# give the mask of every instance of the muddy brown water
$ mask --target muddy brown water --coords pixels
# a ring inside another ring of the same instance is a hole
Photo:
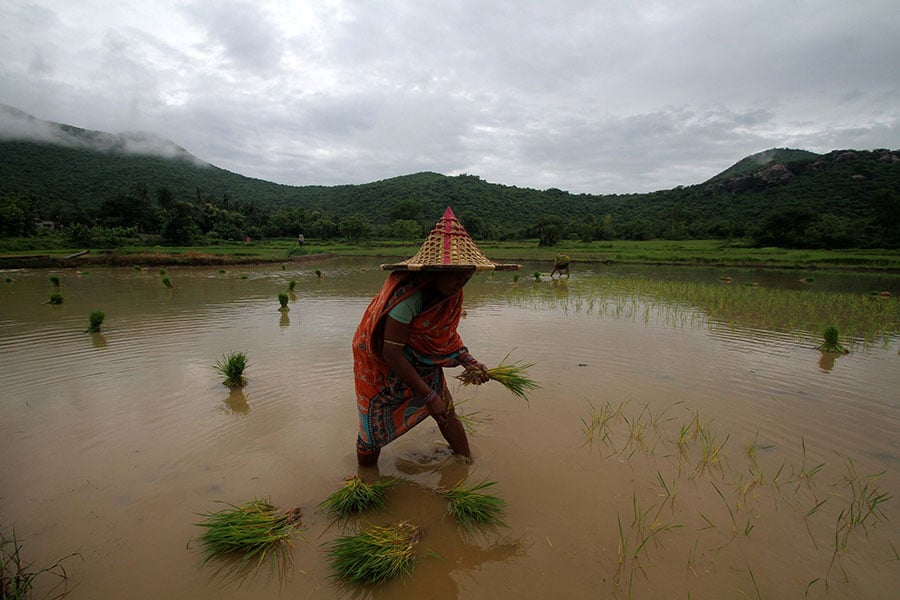
[[[467,287],[466,314],[459,331],[477,358],[491,366],[505,358],[535,363],[528,374],[543,386],[525,403],[496,384],[454,389],[460,412],[472,418],[473,466],[445,457],[437,429],[427,421],[383,451],[379,473],[404,479],[389,495],[389,508],[368,517],[370,523],[409,520],[424,529],[413,576],[376,588],[348,589],[332,579],[327,544],[360,523],[330,524],[316,506],[356,471],[354,452],[356,422],[349,343],[359,317],[385,276],[372,260],[337,260],[307,267],[170,268],[174,290],[163,287],[158,269],[25,270],[0,272],[11,280],[0,287],[0,352],[6,370],[0,402],[0,517],[6,530],[13,525],[27,558],[40,566],[65,555],[72,598],[414,598],[896,598],[900,583],[900,355],[900,331],[835,358],[815,351],[815,334],[767,331],[732,322],[725,326],[697,314],[675,326],[651,311],[640,317],[588,310],[580,299],[594,277],[624,276],[717,279],[714,270],[576,268],[570,281],[534,283],[529,264],[516,284],[509,273],[479,274]],[[303,512],[304,529],[283,574],[258,571],[238,577],[200,564],[198,514],[259,497]],[[507,502],[506,530],[463,536],[447,515],[445,503],[433,490],[464,479],[497,481],[492,490]],[[249,384],[241,391],[228,391],[211,365],[231,350],[247,351]],[[890,289],[896,278],[816,275],[818,285],[837,290]],[[298,282],[286,314],[279,313],[277,297],[292,278]],[[794,286],[799,274],[758,276],[763,285]],[[59,275],[64,304],[49,306],[50,274]],[[92,310],[107,314],[100,333],[83,333]]]

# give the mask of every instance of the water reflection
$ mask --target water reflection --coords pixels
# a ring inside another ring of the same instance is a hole
[[[107,344],[107,340],[105,336],[100,332],[90,332],[92,347],[99,349],[106,348]]]
[[[279,322],[279,326],[282,328],[287,328],[290,324],[290,319],[287,311],[282,311],[282,313]]]
[[[243,389],[239,388],[232,388],[229,393],[228,397],[224,401],[227,412],[234,414],[248,414],[250,411],[250,407]]]
[[[822,352],[818,363],[821,370],[827,372],[831,371],[834,367],[836,358],[845,355],[842,353]]]

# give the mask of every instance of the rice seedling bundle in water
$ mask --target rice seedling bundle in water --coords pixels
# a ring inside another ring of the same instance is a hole
[[[507,525],[502,517],[506,504],[504,499],[482,492],[497,483],[492,481],[485,481],[475,484],[469,484],[464,480],[442,494],[449,501],[448,512],[454,516],[460,526],[467,531],[483,527],[506,527]]]
[[[380,478],[373,483],[365,483],[359,476],[353,476],[348,478],[343,486],[320,504],[320,508],[325,511],[328,516],[342,518],[354,513],[361,513],[365,511],[384,507],[386,503],[386,490],[398,484],[399,480],[392,478]]]
[[[280,304],[279,310],[284,311],[289,310],[288,304],[289,298],[288,294],[284,292],[280,292],[278,295],[278,299]]]
[[[823,336],[825,342],[818,346],[817,349],[823,352],[841,353],[845,354],[849,352],[839,341],[839,332],[837,328],[833,326],[830,326],[825,329]]]
[[[535,363],[523,364],[519,362],[507,364],[505,357],[500,365],[486,370],[489,378],[500,383],[514,395],[528,402],[527,392],[541,388],[536,382],[527,376],[526,371]],[[456,377],[465,385],[475,384],[479,378],[479,371],[468,369]]]
[[[257,566],[269,558],[286,557],[289,549],[293,548],[293,536],[301,524],[299,508],[281,514],[276,507],[264,500],[256,499],[240,505],[231,505],[220,511],[202,514],[206,520],[196,524],[206,529],[201,538],[203,545],[203,564],[214,558],[220,558],[234,554],[240,555],[243,563],[255,562]]]
[[[219,373],[225,377],[223,384],[231,388],[240,387],[246,384],[247,379],[244,375],[244,371],[248,365],[247,355],[243,352],[233,352],[227,355],[223,355],[222,359],[218,361],[214,367]]]
[[[408,522],[402,522],[386,526],[375,525],[358,534],[339,537],[331,543],[329,550],[331,564],[335,577],[354,584],[370,583],[379,584],[399,575],[409,575],[415,566],[415,547],[421,536],[421,530]]]
[[[96,332],[100,330],[100,327],[103,322],[105,318],[105,314],[101,311],[92,311],[89,316],[89,332]]]

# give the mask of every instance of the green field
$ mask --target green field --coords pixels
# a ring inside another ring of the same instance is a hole
[[[482,242],[478,244],[490,259],[507,261],[552,262],[557,252],[565,252],[575,262],[692,265],[708,266],[790,268],[844,270],[874,270],[900,273],[900,250],[860,249],[832,250],[792,250],[777,248],[753,248],[739,242],[724,242],[720,240],[673,240],[591,242],[564,241],[552,247],[539,247],[535,239],[512,242]],[[321,242],[311,239],[299,250],[294,239],[273,239],[259,242],[177,247],[169,246],[128,246],[111,249],[92,249],[82,260],[88,260],[94,264],[122,264],[132,260],[164,264],[168,261],[200,264],[220,262],[229,263],[277,262],[289,259],[291,253],[309,254],[332,253],[338,256],[356,257],[369,256],[405,258],[415,254],[420,242],[372,241],[356,243]],[[7,239],[6,251],[0,252],[0,267],[58,266],[65,257],[86,250],[82,248],[63,248],[17,247]]]

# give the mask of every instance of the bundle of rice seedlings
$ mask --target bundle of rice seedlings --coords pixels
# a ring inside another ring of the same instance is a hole
[[[288,304],[289,298],[288,294],[284,292],[278,292],[278,298],[280,305],[279,311],[285,312],[289,310]]]
[[[505,508],[505,501],[498,497],[481,492],[487,488],[497,484],[493,481],[485,481],[475,484],[467,484],[467,480],[463,480],[449,490],[443,492],[443,496],[449,501],[448,512],[455,517],[459,525],[466,531],[470,531],[477,527],[506,527],[507,525],[502,518]]]
[[[365,511],[384,507],[386,503],[386,490],[398,484],[400,480],[393,478],[380,478],[373,483],[365,483],[359,476],[352,476],[347,478],[343,486],[320,504],[319,508],[325,511],[328,516],[342,518],[354,513],[361,513]]]
[[[370,583],[380,584],[398,575],[409,575],[415,566],[415,547],[421,536],[421,529],[407,522],[400,522],[392,525],[383,526],[375,525],[355,535],[342,536],[332,542],[329,551],[331,564],[336,577],[354,584]]]
[[[105,318],[105,314],[101,311],[92,311],[89,315],[89,325],[88,332],[98,332]]]
[[[225,377],[223,384],[231,388],[241,387],[246,384],[247,379],[244,375],[244,371],[248,365],[247,355],[243,352],[236,351],[226,355],[213,366],[219,373]]]
[[[63,303],[63,296],[59,293],[52,293],[49,299],[48,303],[52,305],[59,305]]]
[[[824,342],[816,348],[823,352],[839,353],[846,354],[849,352],[839,341],[839,332],[837,328],[833,326],[828,326],[824,332]]]
[[[486,370],[489,378],[500,383],[514,395],[528,402],[527,392],[541,387],[526,375],[526,370],[534,365],[534,363],[523,364],[519,362],[506,364],[508,354],[499,366]],[[465,385],[475,384],[479,378],[478,371],[468,369],[456,377]]]
[[[255,562],[257,567],[268,558],[275,562],[276,558],[289,559],[288,552],[293,546],[292,538],[296,530],[301,524],[299,508],[281,514],[266,500],[256,499],[240,505],[231,505],[220,511],[201,514],[206,520],[195,524],[206,529],[201,538],[203,545],[203,564],[214,558],[220,558],[232,554],[241,554],[241,562],[245,564]]]

